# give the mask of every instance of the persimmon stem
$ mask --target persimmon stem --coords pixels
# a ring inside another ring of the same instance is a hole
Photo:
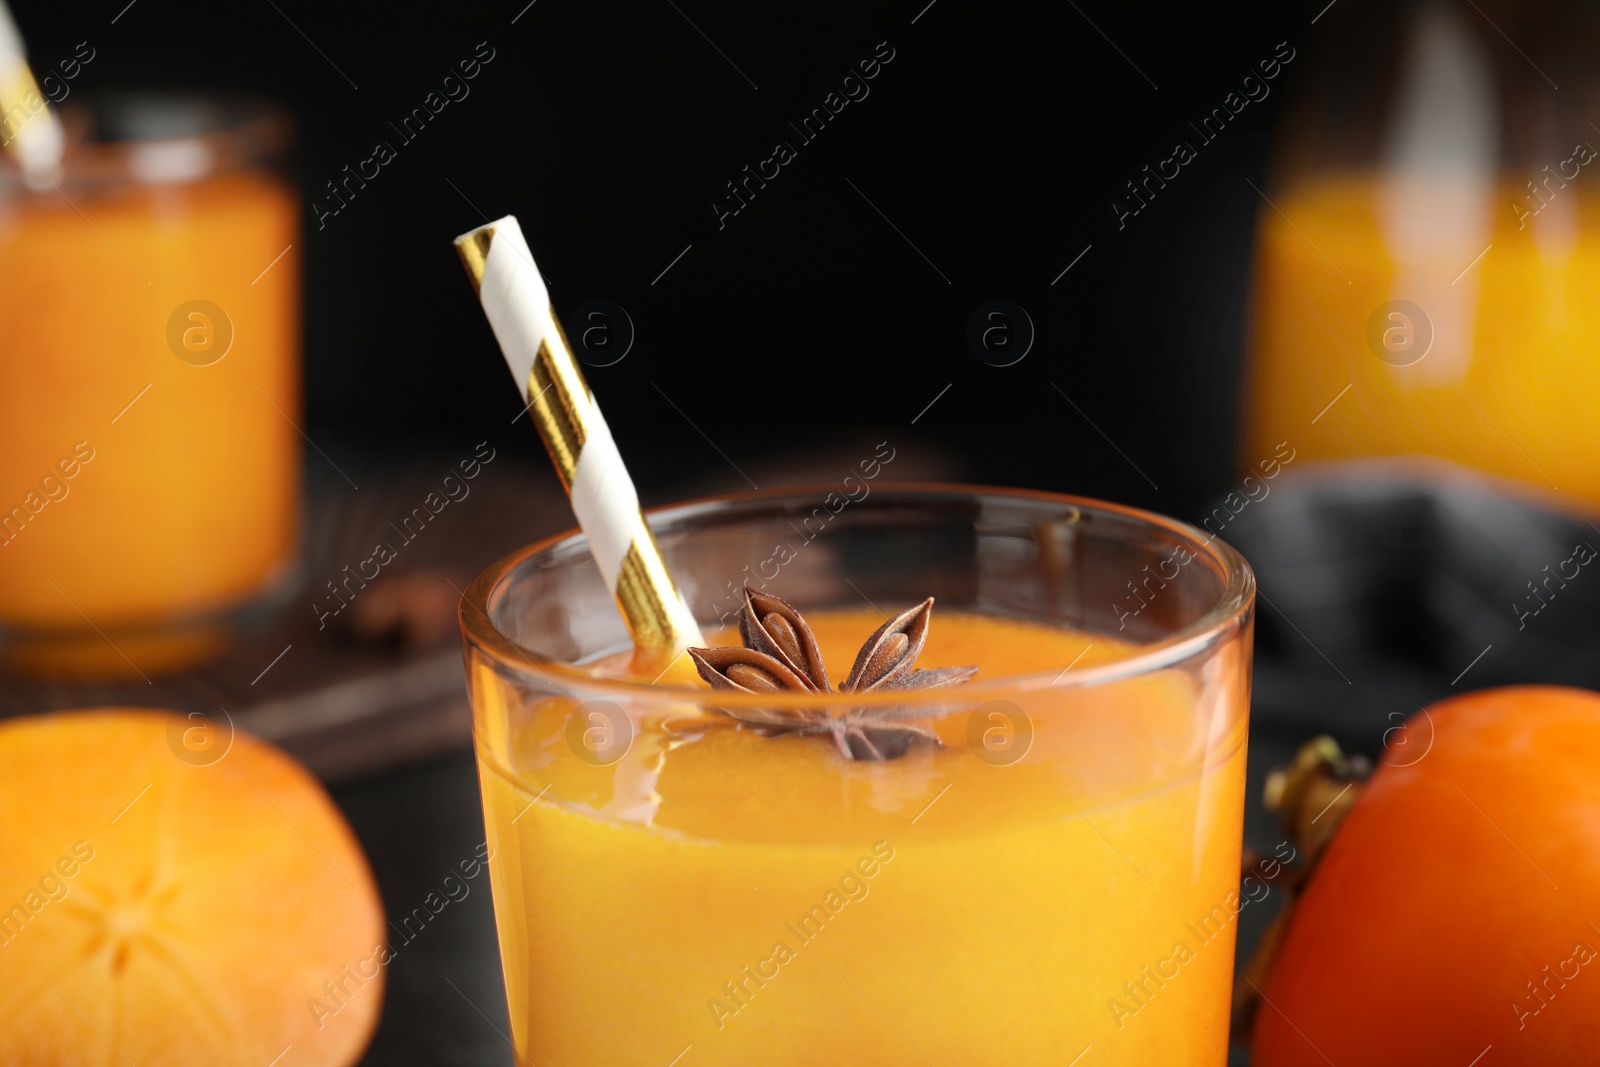
[[[1363,755],[1347,756],[1333,738],[1321,735],[1303,744],[1288,767],[1275,769],[1267,777],[1263,799],[1266,809],[1280,814],[1285,833],[1295,848],[1300,862],[1285,878],[1285,903],[1261,937],[1235,985],[1233,1002],[1232,1041],[1248,1044],[1261,995],[1260,988],[1266,984],[1291,923],[1297,900],[1314,874],[1317,863],[1362,792],[1373,766]],[[1248,855],[1241,878],[1253,874],[1264,879],[1262,858]]]

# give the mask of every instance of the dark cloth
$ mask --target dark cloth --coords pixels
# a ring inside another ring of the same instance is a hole
[[[1600,687],[1600,528],[1581,508],[1441,462],[1369,460],[1326,465],[1273,484],[1268,494],[1240,508],[1221,533],[1253,564],[1259,584],[1252,733],[1292,742],[1326,731],[1346,745],[1376,752],[1386,732],[1424,705],[1454,693],[1499,685],[1539,683]]]

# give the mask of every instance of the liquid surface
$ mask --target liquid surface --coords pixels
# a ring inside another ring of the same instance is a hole
[[[1245,686],[1236,642],[1198,671],[1168,670],[1087,691],[1065,686],[985,710],[953,698],[947,715],[927,720],[943,740],[882,763],[843,761],[824,737],[767,738],[726,723],[665,731],[646,723],[623,759],[595,767],[569,741],[573,701],[515,694],[481,666],[472,671],[480,763],[514,1036],[519,1052],[540,1065],[663,1064],[683,1052],[699,1064],[1065,1064],[1091,1043],[1101,1064],[1224,1064],[1233,948],[1232,912],[1224,905],[1237,883],[1243,791]],[[1106,638],[958,613],[935,614],[923,666],[975,664],[996,675],[1115,661],[1138,650]],[[883,615],[854,611],[808,614],[837,684]],[[1173,977],[1146,979],[1146,964]]]
[[[1139,647],[1113,638],[1051,628],[1004,617],[947,612],[935,607],[924,648],[916,664],[919,669],[968,665],[980,665],[979,679],[1003,678],[1061,669],[1068,666],[1078,670],[1126,659],[1139,653]],[[836,689],[847,677],[861,644],[886,621],[886,615],[870,608],[809,613],[805,616],[823,653],[831,686]],[[587,666],[598,677],[649,681],[652,675],[640,675],[634,668],[632,651],[615,653]],[[686,656],[674,662],[664,679],[671,684],[707,689]],[[735,646],[742,644],[737,625],[704,634],[708,645]],[[947,616],[959,621],[945,626]]]

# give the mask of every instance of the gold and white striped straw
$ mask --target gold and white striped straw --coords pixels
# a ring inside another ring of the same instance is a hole
[[[0,0],[0,136],[7,151],[14,157],[26,183],[33,187],[46,187],[59,176],[65,140],[59,120],[43,95],[26,60],[22,38],[6,4]]]
[[[636,491],[607,424],[581,372],[549,300],[545,285],[515,217],[507,216],[462,235],[454,242],[510,369],[571,502],[603,578],[611,589],[638,648],[667,653],[704,643],[698,625],[668,571],[657,544],[642,515]]]

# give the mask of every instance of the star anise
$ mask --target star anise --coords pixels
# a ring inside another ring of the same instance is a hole
[[[818,642],[800,612],[784,599],[746,587],[739,622],[744,647],[690,648],[689,652],[701,677],[715,688],[750,693],[802,692],[820,694],[832,692]],[[854,708],[836,716],[823,709],[751,708],[716,709],[769,737],[790,734],[828,734],[846,759],[886,760],[902,756],[916,739],[942,744],[936,733],[899,708]],[[977,666],[919,669],[915,665],[926,641],[934,601],[932,597],[886,622],[865,641],[839,693],[950,687],[969,680],[978,670]]]

